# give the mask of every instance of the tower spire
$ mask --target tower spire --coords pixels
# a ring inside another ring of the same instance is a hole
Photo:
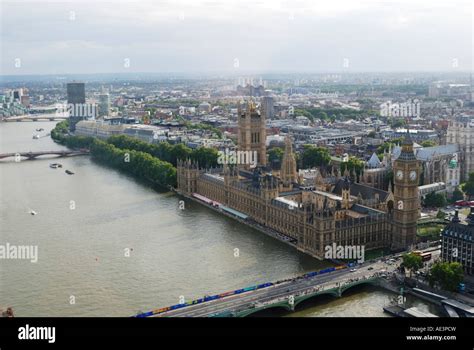
[[[293,183],[297,182],[296,159],[292,149],[292,141],[289,135],[285,138],[285,150],[282,161],[280,176],[285,188],[291,188]]]

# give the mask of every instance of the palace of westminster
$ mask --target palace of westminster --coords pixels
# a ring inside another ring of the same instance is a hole
[[[418,191],[418,185],[421,168],[420,163],[415,156],[412,141],[408,133],[402,146],[398,158],[393,162],[394,186],[389,183],[388,192],[369,184],[355,181],[346,170],[344,174],[337,170],[311,186],[305,186],[297,172],[296,160],[290,137],[286,137],[285,150],[279,171],[273,171],[267,166],[266,145],[265,113],[261,112],[251,101],[238,108],[238,150],[256,152],[258,165],[254,168],[244,164],[231,166],[225,164],[220,168],[208,170],[202,169],[196,164],[190,161],[182,161],[178,163],[177,173],[178,179],[178,192],[187,197],[202,196],[231,210],[236,213],[240,213],[258,227],[284,235],[301,251],[319,259],[324,259],[325,247],[335,244],[339,246],[364,246],[366,251],[375,249],[386,248],[396,251],[405,249],[416,243],[416,225],[419,214],[420,203]]]

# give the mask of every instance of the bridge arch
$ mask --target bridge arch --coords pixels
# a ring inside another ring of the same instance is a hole
[[[283,309],[286,311],[292,311],[291,307],[290,306],[287,301],[281,301],[283,302],[267,305],[263,307],[251,309],[246,310],[238,314],[239,317],[247,317],[258,312],[270,309],[276,309],[278,308]]]
[[[340,290],[340,295],[341,297],[343,293],[352,288],[358,286],[366,284],[377,286],[378,284],[378,278],[374,278],[370,279],[364,279],[357,281],[355,281],[347,285],[341,287]]]
[[[299,297],[295,300],[295,307],[302,302],[310,299],[319,297],[325,295],[327,295],[335,297],[339,297],[339,294],[337,290],[333,289],[325,290],[311,294],[306,295]]]

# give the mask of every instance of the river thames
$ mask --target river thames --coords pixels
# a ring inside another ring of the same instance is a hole
[[[269,281],[283,279],[319,269],[327,265],[261,233],[187,200],[183,211],[179,206],[180,198],[170,192],[157,192],[112,169],[99,165],[86,156],[68,158],[47,158],[17,162],[12,159],[0,161],[0,244],[33,245],[38,247],[38,263],[33,263],[27,260],[0,260],[0,307],[12,306],[16,316],[129,316],[138,312],[178,303],[181,296],[188,300]],[[361,287],[339,299],[322,298],[306,303],[305,308],[285,316],[384,316],[382,309],[393,298],[393,294],[371,287]],[[13,123],[0,123],[0,153],[65,149],[51,140],[49,136],[33,139],[34,134],[46,135],[57,122],[17,122]],[[53,169],[48,166],[53,162],[60,162],[64,168]],[[432,307],[409,299],[413,304],[428,310]],[[72,176],[65,174],[66,169],[75,172]],[[38,215],[30,215],[32,209]],[[45,128],[40,133],[36,128]]]

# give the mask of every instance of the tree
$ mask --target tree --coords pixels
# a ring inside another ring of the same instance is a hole
[[[432,147],[437,145],[435,141],[431,140],[426,140],[421,143],[421,146],[426,147]]]
[[[216,167],[217,165],[217,160],[219,155],[217,150],[212,148],[203,147],[199,147],[191,153],[191,158],[199,163],[200,166],[204,168],[209,168]]]
[[[347,168],[351,176],[355,170],[356,175],[359,176],[363,173],[364,167],[364,162],[361,160],[355,157],[350,157],[347,162],[342,162],[340,166],[340,169],[343,174]]]
[[[284,150],[282,148],[278,147],[274,147],[268,151],[268,158],[270,163],[273,164],[281,164],[282,159],[284,154]]]
[[[460,283],[463,281],[464,277],[463,269],[461,264],[457,262],[436,262],[432,267],[428,275],[428,281],[432,287],[436,285],[440,286],[443,289],[449,291],[456,291]]]
[[[459,200],[463,200],[464,199],[464,195],[462,191],[457,187],[456,187],[452,194],[451,201],[454,202],[455,202]]]
[[[303,168],[309,168],[316,167],[325,166],[329,164],[331,158],[327,149],[322,147],[317,147],[310,145],[305,145],[302,154],[302,162]]]
[[[445,196],[442,194],[432,192],[428,194],[427,194],[424,200],[424,205],[427,207],[434,207],[438,208],[443,207],[445,206],[447,202]]]
[[[397,128],[402,127],[406,125],[406,123],[405,119],[401,118],[402,119],[392,119],[391,124],[392,128]]]
[[[413,253],[407,253],[402,256],[403,262],[402,261],[402,266],[406,269],[410,270],[410,277],[412,276],[412,272],[416,272],[418,270],[422,267],[423,267],[423,262],[421,256],[418,255]]]
[[[92,157],[97,161],[130,174],[139,179],[145,180],[155,185],[164,186],[176,186],[176,170],[172,165],[157,158],[148,153],[127,149],[121,149],[107,142],[96,139],[94,139],[90,148]]]
[[[474,173],[470,173],[469,176],[468,181],[464,184],[462,185],[462,189],[464,193],[468,195],[469,199],[470,200],[473,195],[474,197]]]
[[[378,155],[381,154],[383,155],[384,151],[389,151],[391,145],[392,150],[397,144],[401,144],[405,138],[401,137],[400,138],[396,138],[389,141],[385,142],[378,147],[376,152]]]

